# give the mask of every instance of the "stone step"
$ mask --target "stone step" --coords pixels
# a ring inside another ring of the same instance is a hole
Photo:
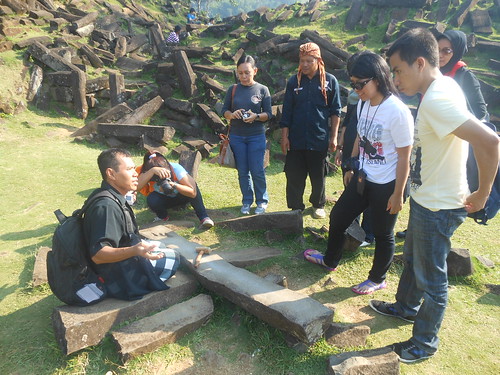
[[[145,230],[141,230],[141,235],[152,240],[160,241],[167,246],[175,249],[180,253],[182,262],[189,267],[203,286],[208,289],[229,300],[274,327],[289,333],[301,341],[310,344],[322,337],[326,329],[332,321],[334,312],[314,299],[302,294],[282,287],[264,279],[244,269],[235,267],[216,254],[202,256],[200,266],[196,270],[193,265],[197,255],[196,248],[201,246],[194,242],[190,242],[164,226],[159,225]]]
[[[71,306],[65,305],[54,308],[52,315],[52,321],[55,337],[63,353],[70,354],[84,348],[98,344],[110,329],[126,321],[144,317],[156,311],[164,309],[173,305],[192,295],[196,291],[198,284],[192,275],[178,271],[175,276],[167,281],[168,290],[150,293],[139,300],[131,301],[126,301],[114,299],[107,299],[97,304],[84,307]]]
[[[117,346],[122,361],[125,362],[139,355],[150,352],[165,344],[173,343],[187,334],[197,329],[207,322],[212,315],[214,310],[213,302],[211,297],[205,294],[201,294],[189,300],[175,305],[169,308],[151,316],[143,318],[116,331],[110,333]]]

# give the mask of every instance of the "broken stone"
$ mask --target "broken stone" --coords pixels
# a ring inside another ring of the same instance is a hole
[[[197,90],[195,80],[196,80],[196,76],[192,69],[187,56],[184,51],[175,51],[173,54],[172,59],[174,63],[174,67],[180,84],[181,89],[185,97],[190,98],[197,95]]]
[[[268,228],[272,228],[276,230],[281,230],[286,233],[303,233],[303,218],[299,209],[294,211],[288,211],[267,213],[259,215],[253,215],[231,219],[218,223],[218,226],[230,229],[236,232],[255,230],[267,230]]]
[[[365,346],[367,338],[370,333],[370,327],[364,325],[342,324],[336,323],[332,323],[325,333],[325,339],[328,344],[336,346],[342,348],[346,347],[361,346]]]
[[[133,140],[137,140],[144,135],[153,140],[159,143],[169,142],[175,133],[175,129],[165,126],[142,125],[136,124],[116,124],[102,123],[97,125],[97,133],[105,136],[109,136]]]
[[[129,320],[145,316],[178,303],[194,293],[199,285],[191,275],[178,271],[175,276],[167,281],[169,289],[148,294],[141,299],[132,301],[125,301],[113,299],[107,299],[97,304],[84,307],[68,306],[66,305],[54,308],[52,315],[52,321],[55,337],[63,353],[67,355],[82,349],[99,343],[109,330]]]
[[[139,355],[153,351],[163,345],[175,342],[187,334],[196,330],[206,323],[213,313],[214,309],[212,298],[206,294],[201,294],[187,301],[179,303],[165,310],[148,317],[143,318],[111,333],[111,335],[118,348],[121,359],[125,362]]]
[[[264,247],[255,247],[242,249],[238,251],[224,252],[219,254],[224,260],[236,267],[244,268],[250,266],[257,264],[265,260],[273,258],[282,255],[281,250],[275,248],[262,246]]]
[[[448,276],[467,276],[471,275],[474,271],[473,265],[471,259],[470,253],[468,249],[456,248],[452,248],[449,253],[447,259]]]
[[[495,267],[495,263],[493,261],[486,257],[478,255],[476,258],[481,264],[488,268],[493,268]]]
[[[87,135],[95,132],[99,123],[106,123],[115,121],[121,118],[126,114],[133,111],[124,103],[118,105],[111,108],[87,124],[83,127],[72,133],[72,136],[78,136]]]
[[[328,362],[328,374],[333,375],[352,375],[356,374],[371,375],[399,375],[400,373],[399,356],[389,347],[370,350],[347,352],[334,356],[330,356]]]
[[[45,247],[40,247],[36,255],[33,273],[33,277],[32,278],[34,287],[44,284],[48,282],[47,273],[47,268],[46,264],[47,254],[51,249],[44,246]]]
[[[286,276],[282,275],[274,274],[275,273],[270,273],[266,275],[265,274],[264,279],[273,283],[281,286],[285,288],[288,288],[288,282]]]
[[[289,333],[306,343],[312,343],[318,340],[323,334],[326,327],[331,322],[333,312],[317,301],[305,295],[286,289],[267,281],[252,273],[243,269],[235,267],[223,260],[221,256],[213,253],[202,257],[199,267],[195,269],[193,264],[197,255],[196,248],[201,245],[186,240],[164,226],[158,225],[140,231],[147,238],[162,241],[166,246],[176,249],[181,255],[182,263],[186,265],[195,273],[197,278],[204,287],[224,297],[274,327]]]

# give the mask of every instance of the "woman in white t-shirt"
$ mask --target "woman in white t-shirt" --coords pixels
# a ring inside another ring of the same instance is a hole
[[[390,75],[390,69],[385,61],[379,55],[366,50],[357,57],[349,72],[352,87],[359,94],[357,138],[354,145],[349,169],[344,178],[346,187],[330,214],[330,224],[328,244],[325,256],[315,249],[308,249],[303,253],[307,261],[324,266],[328,271],[334,271],[341,260],[344,243],[344,232],[358,215],[369,206],[372,211],[373,230],[375,237],[375,252],[372,268],[369,273],[368,279],[352,288],[356,294],[370,294],[387,286],[386,273],[393,259],[395,244],[393,231],[397,216],[404,203],[404,192],[409,170],[409,163],[411,148],[413,141],[413,119],[408,107],[393,93],[397,92]]]

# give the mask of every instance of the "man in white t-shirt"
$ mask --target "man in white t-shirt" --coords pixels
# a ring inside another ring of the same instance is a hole
[[[395,303],[372,300],[369,305],[379,313],[414,323],[412,336],[410,340],[393,344],[393,349],[399,356],[402,362],[409,363],[430,357],[437,351],[439,339],[437,335],[443,318],[446,305],[448,284],[446,259],[451,247],[450,239],[453,233],[465,219],[467,214],[482,209],[489,195],[498,166],[499,156],[499,137],[468,112],[465,98],[461,90],[454,80],[441,74],[439,68],[438,46],[434,36],[426,29],[412,29],[393,43],[387,54],[396,85],[401,92],[409,96],[419,93],[423,95],[416,119],[414,144],[411,162],[411,189],[410,214],[404,250],[404,269],[400,279]],[[468,142],[473,147],[480,175],[479,188],[470,194],[466,179],[466,163],[468,152]]]

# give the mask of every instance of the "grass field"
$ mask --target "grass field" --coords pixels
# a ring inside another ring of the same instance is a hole
[[[288,348],[281,333],[214,294],[215,314],[207,325],[174,344],[168,345],[121,366],[112,341],[107,337],[101,344],[66,357],[62,356],[54,339],[50,318],[52,309],[60,304],[47,287],[31,288],[31,279],[35,255],[39,246],[50,246],[56,220],[52,213],[57,207],[68,213],[80,206],[86,197],[100,182],[95,159],[105,145],[76,143],[67,135],[81,123],[63,115],[43,116],[36,112],[27,111],[17,116],[0,119],[0,176],[3,185],[0,194],[0,331],[0,374],[50,374],[69,373],[103,374],[108,370],[118,373],[145,374],[205,374],[208,367],[227,374],[324,374],[328,356],[341,351],[321,340],[302,355]],[[498,325],[500,297],[489,292],[485,284],[499,284],[498,268],[488,269],[474,260],[476,271],[472,277],[450,279],[450,302],[441,333],[441,347],[435,358],[416,365],[401,365],[402,374],[494,374],[498,372]],[[370,296],[355,296],[349,287],[365,279],[371,263],[373,247],[364,248],[351,256],[346,257],[336,273],[330,275],[313,265],[292,258],[308,246],[324,250],[325,242],[315,240],[306,234],[304,240],[290,236],[269,245],[283,250],[282,256],[251,268],[257,274],[278,273],[287,277],[291,289],[307,294],[321,302],[333,304],[336,308],[335,321],[370,325],[372,330],[367,347],[371,349],[410,337],[412,327],[374,314],[367,306]],[[203,162],[200,169],[199,181],[209,213],[216,222],[224,218],[238,216],[240,201],[236,172]],[[483,255],[498,264],[499,222],[497,217],[487,226],[480,226],[469,220],[458,230],[453,239],[453,247],[469,248],[473,256]],[[183,236],[213,248],[220,252],[267,244],[262,231],[236,234],[216,227],[208,231],[190,228],[180,232]],[[287,210],[284,195],[285,180],[282,163],[274,160],[267,172],[270,198],[269,211]],[[394,263],[389,273],[387,289],[377,293],[377,298],[393,299],[401,266]],[[335,175],[327,179],[327,195],[332,202],[341,192],[340,177]],[[149,223],[153,217],[141,198],[136,208],[139,224]],[[181,211],[172,211],[172,219],[196,219],[192,208]],[[304,214],[304,226],[321,227],[328,220],[313,220],[307,209]],[[404,229],[407,218],[407,206],[398,219],[397,230]],[[140,163],[141,155],[138,150],[133,150],[135,163]],[[402,253],[402,243],[398,241],[397,252]]]
[[[96,143],[77,143],[68,134],[84,125],[84,121],[75,119],[73,111],[57,103],[48,113],[32,107],[15,115],[0,117],[0,301],[0,374],[107,374],[161,374],[204,375],[209,374],[308,375],[325,373],[327,357],[342,351],[381,347],[411,337],[411,325],[376,315],[368,306],[369,296],[357,296],[349,288],[366,279],[373,255],[373,245],[345,257],[337,272],[328,274],[316,266],[296,259],[295,255],[307,248],[325,249],[326,244],[305,233],[304,237],[288,236],[267,244],[263,231],[235,233],[216,227],[207,231],[192,228],[179,231],[183,236],[220,252],[238,250],[253,246],[272,246],[280,249],[284,255],[249,268],[261,276],[271,272],[286,276],[290,288],[315,298],[322,303],[335,305],[335,322],[366,324],[372,329],[366,347],[339,349],[320,340],[304,353],[298,353],[288,347],[282,333],[214,294],[215,312],[209,323],[178,341],[122,365],[109,336],[100,344],[66,357],[62,355],[55,341],[50,318],[53,308],[60,304],[47,286],[32,288],[32,275],[35,256],[40,246],[51,246],[51,236],[56,226],[55,209],[68,213],[80,207],[90,192],[101,183],[95,158],[107,146]],[[500,297],[488,288],[488,284],[499,286],[500,217],[496,217],[488,226],[479,226],[469,219],[458,229],[452,240],[453,247],[470,249],[476,271],[471,277],[450,278],[449,304],[440,334],[440,349],[434,358],[414,365],[401,365],[401,374],[438,375],[467,374],[471,375],[498,374],[500,370],[498,350],[499,340]],[[198,180],[210,216],[216,221],[238,216],[241,201],[236,172],[202,161]],[[305,19],[292,18],[274,30],[278,33],[289,33],[296,38],[305,28],[313,28],[330,36],[333,41],[344,41],[364,33],[370,34],[365,46],[374,50],[380,50],[385,25],[346,33],[341,27],[347,10],[329,7],[312,27]],[[29,75],[29,61],[23,60],[23,50],[0,53],[0,97],[22,102]],[[285,179],[282,162],[272,159],[267,174],[270,203],[268,211],[287,211],[285,199]],[[376,298],[393,300],[402,266],[394,262],[388,274],[388,289],[377,292]],[[342,185],[338,174],[327,177],[327,213],[341,192]],[[146,208],[144,199],[140,198],[135,208],[139,225],[150,223],[155,215]],[[465,61],[475,69],[489,71],[486,64],[490,56],[470,54]],[[193,209],[171,211],[171,218],[197,221]],[[328,220],[314,220],[307,209],[304,213],[304,226],[318,228],[328,224]],[[220,40],[190,38],[186,43],[219,46]],[[404,230],[408,217],[408,207],[404,206],[395,230]],[[495,268],[487,268],[477,261],[476,256],[485,256],[495,263]],[[13,39],[45,34],[47,30],[31,29]],[[224,48],[234,53],[242,39],[230,41]],[[221,50],[217,48],[212,57],[219,65],[228,66],[229,62],[219,60]],[[498,41],[499,20],[494,20],[494,32],[488,39]],[[131,146],[135,163],[140,163],[143,152]],[[295,64],[279,60],[279,64],[295,71]],[[339,23],[332,25],[330,19],[334,12],[339,15]],[[159,2],[151,1],[142,4],[156,10]],[[396,252],[402,254],[404,243],[398,239]],[[166,146],[172,149],[181,139],[176,138]],[[489,7],[493,0],[479,2],[480,7]],[[266,27],[259,23],[252,31],[257,33]],[[154,116],[149,123],[161,123],[161,118]],[[273,152],[279,152],[279,146],[275,141],[272,146]],[[351,46],[348,51],[354,52],[359,46]],[[231,82],[222,79],[221,83],[228,86]],[[491,84],[498,86],[498,80],[491,80]],[[91,112],[88,121],[97,114]],[[169,22],[180,22],[180,17]]]

